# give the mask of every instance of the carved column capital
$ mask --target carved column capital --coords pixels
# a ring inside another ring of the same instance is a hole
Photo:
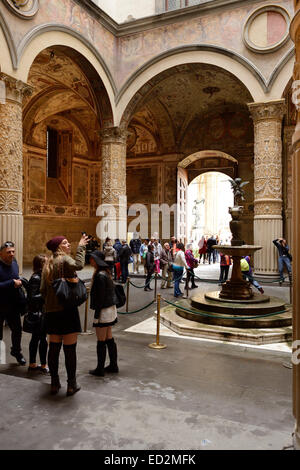
[[[0,80],[4,81],[5,83],[6,95],[6,99],[22,104],[23,98],[26,96],[31,95],[33,91],[33,87],[21,81],[2,72],[0,72]]]
[[[112,127],[110,128],[105,128],[101,130],[100,131],[100,135],[102,143],[103,144],[107,144],[111,143],[118,144],[126,144],[127,137],[129,133],[128,132],[127,130],[122,129],[119,127]]]
[[[274,120],[281,121],[283,117],[286,113],[286,105],[284,99],[279,99],[281,100],[276,100],[267,102],[257,103],[248,103],[248,107],[250,111],[252,119],[253,119],[254,123],[259,121]]]

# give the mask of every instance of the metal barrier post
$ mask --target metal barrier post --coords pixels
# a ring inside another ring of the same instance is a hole
[[[190,276],[188,271],[186,271],[187,275],[186,273],[186,296],[188,299],[189,293],[189,284]]]
[[[154,301],[157,297],[157,272],[155,272],[155,280],[154,295]]]
[[[161,345],[159,341],[160,325],[160,312],[161,298],[161,294],[158,294],[157,297],[157,328],[156,339],[156,343],[152,343],[148,345],[150,348],[157,349],[163,349],[167,347],[166,345],[162,344]]]
[[[130,277],[128,277],[127,280],[127,289],[126,304],[126,312],[130,311],[128,309],[129,301],[129,297],[130,281]]]
[[[79,334],[84,335],[89,335],[94,334],[94,332],[90,330],[87,330],[88,316],[88,312],[89,296],[88,297],[85,303],[85,309],[84,326],[84,331]],[[88,293],[90,292],[90,288],[87,287],[87,291]]]

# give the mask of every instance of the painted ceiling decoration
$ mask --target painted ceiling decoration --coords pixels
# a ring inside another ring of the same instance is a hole
[[[249,113],[245,105],[253,99],[245,86],[233,75],[221,68],[206,64],[185,64],[166,70],[151,80],[138,92],[142,97],[133,113],[129,128],[135,129],[135,137],[138,133],[137,126],[148,131],[148,141],[150,146],[150,134],[155,141],[158,153],[174,152],[178,148],[184,150],[191,140],[195,140],[203,131],[203,120],[209,116],[208,133],[216,140],[221,139],[225,133],[234,138],[241,138],[245,135],[249,122],[248,118]],[[130,147],[134,153],[133,142]],[[196,126],[200,126],[198,132]]]

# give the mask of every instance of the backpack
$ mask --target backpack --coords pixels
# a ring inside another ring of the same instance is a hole
[[[120,308],[125,305],[126,301],[126,295],[123,286],[120,284],[115,284],[115,289],[116,301],[116,307],[119,308]]]
[[[250,269],[249,265],[246,259],[244,257],[240,262],[242,272],[243,271],[249,271]]]

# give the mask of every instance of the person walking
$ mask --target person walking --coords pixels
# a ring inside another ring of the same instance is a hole
[[[180,290],[180,282],[182,278],[184,269],[185,267],[188,272],[189,268],[185,258],[184,247],[184,245],[180,242],[176,244],[178,250],[175,256],[173,264],[174,288],[174,296],[176,297],[183,296],[183,294]]]
[[[46,246],[52,253],[50,257],[46,260],[42,273],[41,288],[41,293],[45,301],[45,325],[46,331],[49,336],[49,343],[48,362],[51,378],[51,395],[57,394],[61,386],[58,373],[59,365],[59,358],[62,342],[65,358],[65,363],[68,379],[67,392],[67,396],[73,395],[81,389],[76,380],[76,373],[77,359],[76,355],[77,337],[81,331],[81,327],[78,307],[64,305],[60,302],[52,285],[53,281],[62,277],[69,279],[76,279],[76,271],[84,268],[85,256],[85,248],[89,238],[83,234],[78,245],[75,260],[70,256],[71,252],[71,246],[65,236],[58,236],[53,238],[47,242]]]
[[[284,266],[285,266],[288,272],[289,280],[291,284],[292,280],[292,270],[291,265],[292,257],[290,253],[289,252],[289,247],[286,240],[283,238],[278,238],[274,240],[273,239],[273,243],[276,247],[278,251],[278,265],[280,277],[279,283],[281,287],[283,280],[284,282],[283,270],[284,272]]]
[[[195,283],[195,277],[194,270],[198,265],[198,260],[194,258],[194,256],[192,250],[193,246],[192,243],[190,243],[186,245],[185,257],[187,264],[189,267],[188,271],[187,269],[186,285],[186,289],[188,289],[189,282],[191,279],[191,289],[193,289],[198,287]]]
[[[95,311],[93,325],[96,329],[97,341],[97,367],[89,372],[91,375],[103,377],[107,373],[119,373],[117,361],[117,346],[112,335],[112,326],[117,323],[117,312],[116,305],[117,301],[115,293],[115,289],[110,269],[108,265],[104,260],[104,254],[98,250],[91,254],[91,264],[94,268],[94,272],[92,282],[92,286],[90,294],[91,304],[91,309]],[[107,350],[109,355],[110,363],[106,368],[105,363]]]
[[[199,253],[199,265],[201,261],[202,256],[203,258],[203,264],[205,264],[206,255],[207,249],[207,241],[205,237],[203,235],[198,243]]]
[[[129,275],[128,269],[128,265],[130,260],[131,254],[131,250],[128,245],[126,241],[127,240],[122,240],[122,247],[119,252],[119,256],[121,268],[122,276],[122,282],[125,284]]]
[[[140,238],[138,238],[138,234],[136,232],[133,234],[133,238],[130,242],[130,247],[132,252],[133,262],[133,272],[134,274],[138,274],[139,272],[139,264],[140,264],[139,260],[141,244],[142,244]]]
[[[211,264],[211,258],[214,264],[215,262],[215,251],[213,248],[214,245],[216,245],[216,240],[212,235],[208,238],[207,243],[207,256],[209,264]]]
[[[19,269],[17,261],[15,259],[15,246],[13,242],[7,240],[0,248],[0,339],[3,340],[3,323],[6,322],[11,331],[11,340],[12,344],[10,354],[14,357],[20,365],[25,365],[26,361],[21,351],[21,342],[22,334],[21,315],[24,305],[21,301],[20,294],[20,290],[22,287],[22,281],[19,276]]]
[[[155,270],[154,250],[154,246],[153,245],[149,243],[148,248],[148,250],[146,256],[146,262],[147,276],[146,278],[144,290],[147,291],[151,291],[152,289],[150,286],[151,278]]]
[[[228,278],[229,269],[231,264],[231,257],[222,253],[220,253],[220,270],[219,283],[221,284],[226,282]]]
[[[161,251],[160,258],[160,267],[162,271],[161,277],[162,275],[161,289],[170,288],[171,288],[171,284],[172,272],[170,269],[173,260],[172,259],[171,249],[170,248],[169,243],[165,243]]]
[[[245,256],[247,257],[242,258],[240,262],[241,264],[241,269],[243,277],[246,281],[246,278],[250,283],[251,284],[259,290],[261,294],[264,294],[264,290],[256,280],[254,280],[252,270],[250,263],[250,256]]]
[[[147,275],[146,262],[146,256],[148,249],[148,245],[150,240],[149,239],[145,239],[143,244],[141,245],[140,249],[140,253],[141,261],[144,267],[144,275]]]
[[[119,256],[120,249],[122,248],[122,245],[119,239],[115,239],[115,243],[114,243],[113,247],[115,250],[116,256],[114,270],[114,279],[115,281],[120,279],[121,275],[121,266]]]
[[[160,274],[160,257],[162,249],[162,246],[158,239],[154,239],[153,243],[152,241],[153,249],[155,250],[153,250],[155,266],[155,272],[158,274]]]
[[[29,364],[28,371],[41,371],[44,373],[50,372],[47,366],[47,349],[48,351],[47,335],[45,330],[44,311],[44,301],[40,292],[42,270],[46,260],[47,259],[45,255],[41,254],[34,257],[33,262],[33,273],[29,281],[27,290],[28,308],[28,313],[25,314],[23,325],[23,331],[32,334],[29,346]],[[37,352],[39,349],[40,366],[37,365],[36,360]]]

